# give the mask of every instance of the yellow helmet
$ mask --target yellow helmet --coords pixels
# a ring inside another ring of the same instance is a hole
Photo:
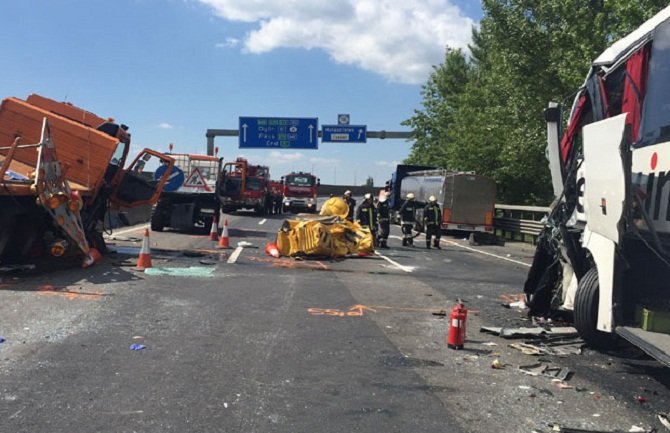
[[[415,197],[416,196],[412,193],[408,193],[406,196],[406,199],[409,200],[413,200]]]
[[[431,195],[428,200],[430,202],[436,202],[437,200],[435,196],[433,195]]]

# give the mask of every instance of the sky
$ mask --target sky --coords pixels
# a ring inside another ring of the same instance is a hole
[[[175,153],[206,153],[206,129],[237,129],[239,117],[318,118],[319,125],[337,124],[338,114],[349,114],[352,125],[366,125],[368,131],[408,131],[400,122],[411,117],[416,109],[421,109],[421,87],[427,80],[433,67],[443,62],[446,47],[467,49],[473,26],[477,26],[482,14],[479,0],[53,0],[3,1],[0,7],[3,24],[0,30],[0,96],[25,98],[32,93],[67,102],[129,126],[133,154],[145,147],[166,152],[171,142]],[[409,156],[411,141],[370,139],[365,143],[319,143],[318,149],[239,149],[237,137],[216,137],[215,144],[226,162],[244,155],[251,163],[267,165],[274,180],[293,170],[312,171],[326,184],[361,185],[371,176],[376,186],[383,186],[396,165]]]

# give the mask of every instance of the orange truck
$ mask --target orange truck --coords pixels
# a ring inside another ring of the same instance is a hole
[[[221,205],[221,210],[225,213],[235,212],[241,209],[252,209],[256,215],[264,215],[268,212],[271,199],[269,167],[249,164],[245,158],[238,158],[234,161],[225,163],[220,171],[216,186],[217,196]]]
[[[156,203],[171,170],[167,170],[162,178],[155,180],[146,173],[154,167],[166,165],[171,169],[174,164],[174,159],[146,148],[125,168],[130,148],[130,136],[127,126],[101,117],[68,103],[56,101],[34,94],[23,100],[12,96],[0,102],[0,262],[17,262],[32,256],[48,253],[55,256],[78,254],[84,256],[84,264],[90,264],[95,257],[96,250],[102,253],[106,250],[102,234],[105,224],[105,217],[111,208],[132,207]]]

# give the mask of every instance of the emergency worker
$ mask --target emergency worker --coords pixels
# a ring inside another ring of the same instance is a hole
[[[425,206],[423,216],[423,221],[425,229],[426,243],[426,248],[431,249],[431,236],[435,237],[433,244],[435,248],[440,249],[441,227],[442,215],[440,207],[435,196],[431,195],[428,200],[428,204]]]
[[[377,208],[378,220],[378,241],[377,241],[379,248],[388,249],[387,242],[388,237],[390,233],[390,207],[388,201],[388,193],[386,192],[379,197]]]
[[[352,198],[352,193],[350,190],[346,190],[343,196],[343,199],[345,202],[349,207],[349,211],[346,219],[353,222],[354,217],[354,213],[356,206],[356,200]]]
[[[374,206],[372,196],[369,192],[364,197],[364,199],[361,203],[356,210],[356,219],[361,226],[370,230],[373,236],[373,244],[376,237],[377,217],[377,210]]]
[[[273,205],[274,215],[278,215],[282,214],[283,198],[282,194],[275,194],[274,197],[273,201]]]
[[[403,235],[403,246],[413,246],[413,242],[412,229],[415,223],[415,218],[416,208],[415,197],[413,193],[407,193],[405,201],[400,208],[399,211],[401,222],[401,227]]]

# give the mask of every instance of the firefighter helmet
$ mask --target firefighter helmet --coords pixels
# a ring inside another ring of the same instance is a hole
[[[408,193],[406,196],[406,199],[409,200],[413,200],[415,197],[416,196],[412,193]]]
[[[352,193],[350,190],[348,190],[344,192],[344,196],[349,197],[353,194]]]
[[[367,193],[364,195],[364,199],[366,200],[370,200],[372,197],[371,193]]]
[[[436,197],[434,195],[431,195],[428,200],[428,201],[432,203],[437,201]]]

